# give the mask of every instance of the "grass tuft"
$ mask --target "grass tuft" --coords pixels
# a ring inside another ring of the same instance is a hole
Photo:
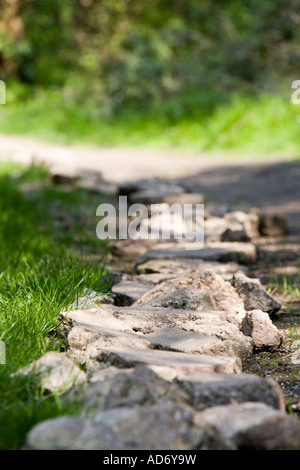
[[[59,323],[58,315],[61,310],[65,309],[88,289],[92,289],[100,293],[108,293],[110,286],[108,276],[101,260],[106,251],[106,246],[96,238],[94,221],[88,217],[89,211],[93,213],[100,202],[87,193],[59,188],[48,185],[49,176],[45,168],[33,165],[28,168],[8,163],[0,163],[0,339],[6,344],[6,364],[0,365],[0,429],[0,449],[15,449],[20,447],[28,430],[39,421],[59,415],[77,413],[80,405],[76,402],[63,405],[55,394],[46,394],[40,387],[37,377],[30,375],[26,377],[11,375],[18,369],[25,366],[49,350],[60,351],[65,347],[57,331]],[[98,255],[98,262],[87,261],[85,253],[88,248]],[[61,218],[68,218],[73,214],[66,227],[60,228],[56,225]],[[33,186],[29,193],[23,192],[24,184]],[[78,218],[81,222],[76,225]]]

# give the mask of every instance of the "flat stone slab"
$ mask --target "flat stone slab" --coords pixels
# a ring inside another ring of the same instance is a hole
[[[75,326],[70,332],[68,336],[68,342],[70,349],[70,356],[78,362],[85,365],[87,371],[90,373],[98,369],[101,361],[103,350],[110,350],[111,348],[146,349],[150,349],[152,346],[151,342],[143,335],[110,329],[97,327],[97,330],[93,326],[91,330],[87,327]]]
[[[113,314],[114,310],[107,311],[109,306],[104,306],[108,308],[97,307],[86,310],[74,310],[67,312],[62,312],[60,316],[62,320],[62,323],[59,328],[62,333],[69,333],[72,328],[77,325],[78,326],[86,327],[90,329],[97,331],[97,328],[108,328],[117,330],[122,331],[130,330],[127,324],[116,318]]]
[[[143,264],[139,264],[136,268],[138,274],[162,274],[166,276],[172,276],[174,278],[189,271],[196,270],[200,275],[208,271],[212,271],[227,280],[231,279],[233,275],[241,270],[247,273],[247,268],[233,262],[223,263],[190,258],[184,258],[179,260],[173,259],[153,259],[148,261]]]
[[[199,353],[211,355],[226,354],[234,353],[233,352],[228,343],[214,336],[207,336],[196,333],[192,331],[187,331],[176,328],[161,328],[155,332],[144,335],[153,345],[160,349],[189,353]]]
[[[251,243],[227,242],[214,242],[203,246],[203,248],[198,248],[195,243],[195,249],[186,249],[186,244],[177,243],[175,244],[163,244],[160,248],[151,250],[140,257],[136,262],[136,268],[140,265],[145,263],[150,260],[157,259],[180,259],[184,258],[195,259],[200,259],[208,261],[223,262],[235,262],[239,264],[246,265],[254,263],[257,258],[257,251],[255,246]],[[190,242],[190,246],[194,245]]]
[[[248,402],[262,402],[273,408],[285,412],[285,403],[283,395],[278,383],[271,379],[264,378],[244,373],[236,374],[208,373],[201,373],[194,375],[186,375],[184,379],[176,381],[189,393],[192,398],[192,405],[194,409],[201,410],[219,405]]]
[[[249,403],[220,406],[207,409],[199,414],[200,419],[215,427],[224,439],[228,439],[240,449],[275,450],[300,449],[300,422],[295,418],[287,414],[272,408],[263,403]]]
[[[212,356],[197,354],[188,354],[184,353],[159,350],[125,349],[112,349],[108,350],[103,350],[101,361],[120,368],[129,368],[139,364],[172,367],[191,371],[237,373],[241,372],[242,365],[240,359],[236,357],[218,356]]]
[[[211,337],[222,341],[224,350],[229,351],[234,351],[239,357],[246,357],[252,350],[252,339],[244,335],[236,324],[230,323],[226,320],[227,314],[219,311],[203,311],[179,309],[155,308],[144,305],[138,305],[130,307],[122,307],[104,306],[108,309],[123,322],[127,324],[133,331],[142,333],[146,335],[152,333],[157,333],[160,329],[165,328],[169,329],[175,328],[198,334],[201,336]]]

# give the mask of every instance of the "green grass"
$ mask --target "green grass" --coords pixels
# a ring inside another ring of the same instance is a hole
[[[298,300],[300,299],[300,258],[298,258],[294,261],[296,261],[297,272],[293,275],[289,275],[285,274],[279,276],[274,274],[270,276],[269,283],[273,285],[283,298],[289,301]]]
[[[116,117],[104,118],[100,106],[80,105],[70,98],[67,90],[51,89],[33,90],[19,85],[7,83],[7,104],[0,107],[0,133],[21,134],[52,141],[76,144],[92,144],[104,146],[145,146],[163,149],[175,148],[195,152],[221,152],[231,154],[272,155],[294,157],[298,157],[300,149],[300,125],[298,118],[300,108],[291,103],[291,95],[289,87],[280,94],[262,93],[255,96],[240,92],[226,93],[213,90],[188,91],[185,95],[162,103],[147,109],[123,109]]]
[[[70,414],[78,412],[78,403],[63,405],[55,394],[46,394],[41,388],[36,376],[12,376],[11,374],[49,350],[59,351],[64,348],[64,343],[57,332],[59,311],[66,308],[88,288],[103,293],[108,292],[110,286],[107,274],[100,260],[106,250],[106,245],[98,240],[95,233],[96,222],[89,213],[93,214],[100,201],[86,192],[69,190],[48,185],[48,173],[45,168],[34,166],[24,169],[19,164],[0,163],[0,338],[6,344],[6,364],[0,366],[0,449],[16,449],[21,446],[26,432],[38,421],[65,413]],[[71,217],[66,228],[58,229],[57,222],[63,217]],[[92,252],[98,255],[99,262],[87,261],[85,255]]]

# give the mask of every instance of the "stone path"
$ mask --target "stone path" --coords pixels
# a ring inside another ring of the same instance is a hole
[[[48,353],[30,366],[29,370],[36,369],[42,372],[44,389],[60,391],[63,400],[79,399],[84,403],[79,417],[63,416],[40,423],[28,433],[24,449],[188,450],[221,449],[300,449],[300,422],[286,412],[282,391],[275,381],[242,373],[242,363],[257,351],[273,351],[290,347],[290,339],[274,326],[270,317],[281,308],[280,299],[272,297],[259,281],[251,276],[251,267],[255,266],[262,244],[284,236],[289,228],[285,217],[257,211],[231,211],[220,204],[206,214],[206,237],[203,249],[186,250],[183,241],[129,240],[114,242],[114,249],[120,266],[123,260],[132,263],[131,273],[113,272],[114,285],[110,296],[102,297],[90,291],[69,311],[61,313],[60,333],[67,342],[66,353]],[[118,192],[129,197],[131,202],[159,203],[174,198],[183,204],[191,195],[201,201],[201,194],[179,181],[151,180],[118,184]]]

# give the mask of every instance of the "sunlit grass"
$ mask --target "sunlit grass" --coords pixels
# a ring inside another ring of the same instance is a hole
[[[103,118],[100,106],[80,105],[71,100],[60,90],[40,90],[36,91],[13,87],[7,91],[7,105],[0,107],[0,132],[26,135],[57,142],[80,144],[84,143],[105,146],[143,146],[166,149],[174,148],[196,152],[221,152],[233,154],[244,153],[260,156],[271,155],[298,157],[300,149],[300,124],[298,120],[299,108],[291,103],[290,97],[277,94],[263,94],[255,96],[243,93],[222,94],[209,90],[202,90],[190,92],[185,95],[148,109],[122,109],[115,117]]]
[[[90,244],[92,239],[90,231],[95,229],[86,225],[82,227],[70,226],[67,231],[56,229],[53,218],[53,208],[62,210],[66,216],[72,212],[75,219],[83,203],[87,212],[95,202],[87,193],[47,186],[48,176],[46,168],[34,166],[23,168],[20,164],[0,163],[0,338],[6,345],[6,364],[0,365],[0,449],[10,449],[19,448],[27,431],[37,422],[63,413],[72,414],[78,410],[78,403],[63,405],[57,396],[44,393],[35,377],[11,376],[13,372],[26,365],[49,350],[60,351],[64,349],[65,345],[57,330],[59,312],[80,297],[87,288],[103,293],[108,292],[110,286],[105,268],[101,262],[101,253],[106,250],[104,245],[99,246],[96,236],[94,249],[99,251],[99,262],[88,262],[80,252],[80,239],[83,244]],[[34,182],[40,184],[36,190],[27,195],[21,191],[24,183],[29,184]]]

